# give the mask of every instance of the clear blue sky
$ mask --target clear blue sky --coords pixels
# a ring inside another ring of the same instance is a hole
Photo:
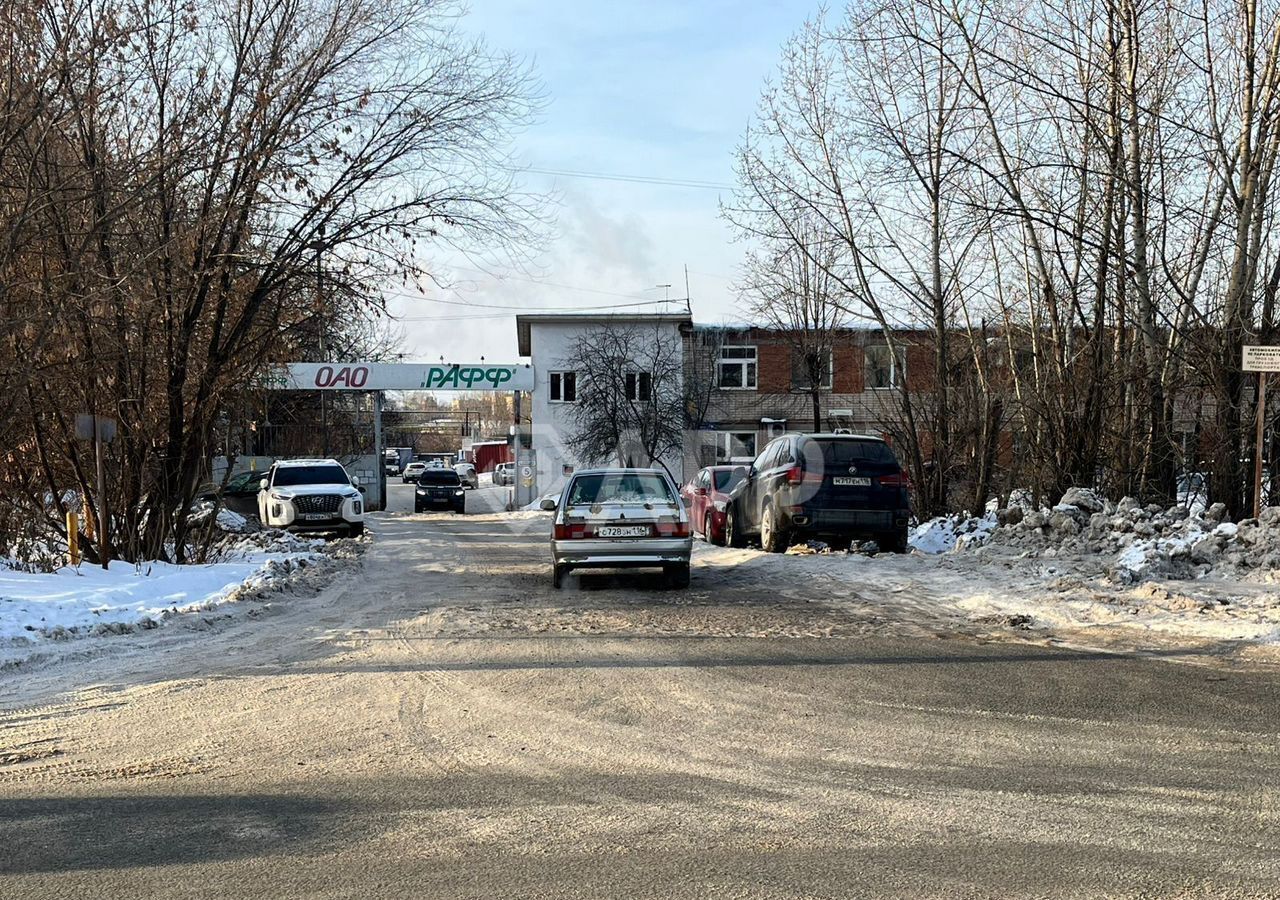
[[[767,78],[776,70],[781,45],[817,8],[808,2],[579,2],[572,0],[474,0],[462,28],[529,59],[547,97],[540,121],[518,138],[514,151],[522,164],[539,169],[732,184],[733,155]],[[524,175],[528,188],[556,193],[552,241],[530,270],[501,279],[467,268],[467,261],[454,253],[441,259],[458,293],[431,291],[429,296],[530,309],[566,306],[587,307],[638,302],[621,294],[656,299],[665,293],[656,284],[671,283],[670,297],[684,296],[684,265],[688,264],[695,317],[704,321],[740,319],[731,286],[744,251],[719,216],[718,203],[726,191],[530,173]],[[405,349],[414,359],[515,359],[514,313],[396,299],[393,311],[414,317],[495,314],[498,318],[406,323]]]

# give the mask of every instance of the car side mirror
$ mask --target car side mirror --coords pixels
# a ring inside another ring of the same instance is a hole
[[[555,500],[551,498],[544,498],[540,503],[540,509],[544,511],[556,511],[557,504]]]
[[[353,486],[359,487],[361,482],[359,476],[351,476],[351,482]]]
[[[268,479],[264,478],[259,481],[259,489],[263,491],[267,490],[269,485]]]
[[[699,487],[695,489],[696,496],[706,496],[708,492],[706,487]]]

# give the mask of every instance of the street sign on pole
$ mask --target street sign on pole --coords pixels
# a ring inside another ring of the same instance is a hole
[[[95,450],[98,510],[96,515],[97,521],[98,548],[102,567],[108,570],[109,562],[109,508],[106,487],[105,460],[104,444],[113,440],[116,435],[117,423],[112,419],[86,413],[76,415],[76,435],[81,440],[94,440]]]
[[[1280,372],[1280,346],[1260,345],[1242,347],[1242,371],[1258,373],[1255,458],[1254,463],[1253,502],[1253,517],[1259,517],[1261,510],[1263,463],[1263,453],[1265,437],[1265,416],[1267,381],[1268,374],[1272,372]]]

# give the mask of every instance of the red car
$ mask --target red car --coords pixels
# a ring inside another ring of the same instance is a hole
[[[722,465],[702,468],[681,490],[682,496],[686,498],[689,515],[694,531],[709,543],[724,544],[725,511],[729,493],[746,475],[746,467],[739,465]]]

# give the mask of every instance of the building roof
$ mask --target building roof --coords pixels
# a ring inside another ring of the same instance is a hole
[[[659,323],[686,324],[692,327],[692,317],[686,312],[679,313],[562,313],[524,314],[516,316],[519,351],[521,357],[532,356],[531,324],[560,324],[564,325],[581,324],[644,323]]]

